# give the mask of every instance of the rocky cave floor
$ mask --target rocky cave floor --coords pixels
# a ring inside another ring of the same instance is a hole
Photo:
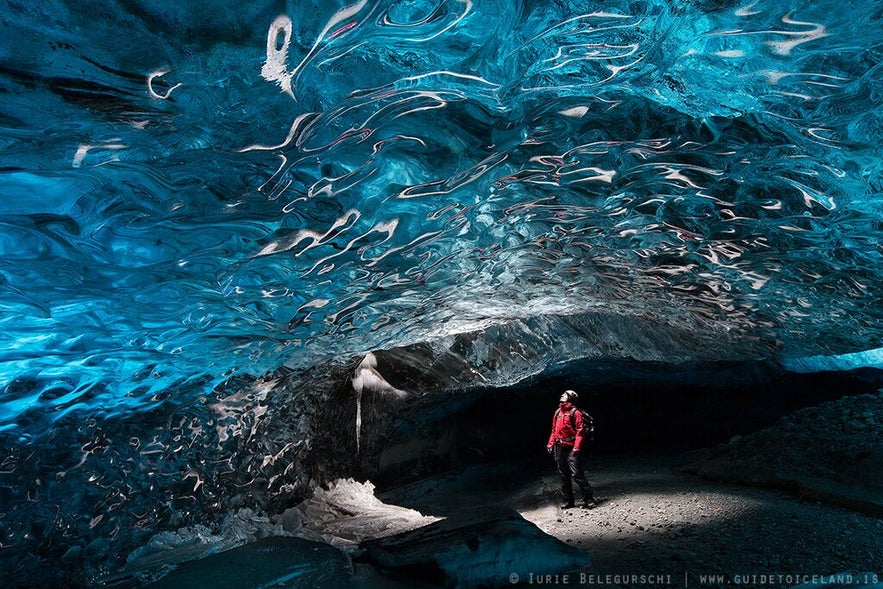
[[[513,509],[542,531],[587,554],[592,564],[552,579],[520,578],[510,585],[595,585],[607,587],[698,586],[795,587],[816,576],[822,579],[805,587],[842,586],[820,582],[832,575],[852,572],[851,586],[883,586],[883,424],[883,394],[856,395],[789,414],[770,427],[714,447],[687,453],[659,450],[613,455],[588,451],[585,468],[599,501],[596,509],[559,509],[557,473],[551,460],[479,463],[377,492],[370,483],[341,480],[327,490],[318,489],[312,499],[267,522],[266,537],[278,533],[316,542],[329,553],[317,561],[336,562],[338,573],[351,566],[351,574],[331,578],[331,585],[367,589],[414,589],[436,586],[424,584],[417,578],[385,575],[361,558],[360,541],[422,528],[441,518],[452,520],[501,509]],[[236,554],[228,551],[194,572],[204,581],[206,568],[219,579],[215,587],[238,587],[232,574],[243,567],[231,560]],[[188,560],[180,547],[131,564],[135,570],[158,569],[160,565]],[[260,561],[257,568],[272,581],[259,586],[292,586],[268,569],[266,552],[247,550],[240,557]],[[290,574],[305,556],[281,552],[280,570]],[[181,586],[172,574],[161,587]],[[593,575],[594,582],[584,583],[580,574]],[[319,573],[329,566],[317,564]]]
[[[883,586],[883,536],[883,393],[849,396],[788,414],[771,426],[716,446],[692,452],[665,452],[586,456],[586,470],[600,504],[594,510],[558,509],[557,477],[551,460],[539,472],[517,463],[475,466],[380,494],[384,501],[435,515],[447,515],[468,507],[501,505],[513,508],[546,533],[588,552],[592,566],[584,571],[604,580],[607,586],[636,586],[634,575],[665,579],[675,586],[718,585],[797,586],[809,579],[851,572],[853,585],[867,582]]]
[[[557,477],[551,459],[545,469],[535,463],[505,462],[469,466],[371,495],[371,489],[353,481],[346,482],[297,516],[303,518],[294,536],[320,541],[332,553],[331,543],[354,557],[349,576],[340,572],[348,566],[336,556],[292,552],[286,547],[279,563],[263,549],[218,554],[200,561],[183,577],[168,576],[155,587],[183,587],[195,579],[202,583],[211,578],[213,587],[346,587],[350,589],[431,589],[438,586],[409,575],[385,574],[359,558],[358,544],[362,539],[418,528],[438,518],[510,508],[544,532],[588,554],[591,564],[548,579],[521,578],[507,586],[696,587],[795,587],[814,575],[822,577],[852,572],[852,586],[883,587],[876,577],[883,578],[883,518],[826,503],[804,500],[792,492],[710,480],[683,471],[682,466],[696,456],[680,453],[587,456],[586,470],[599,502],[595,509],[559,509]],[[291,582],[282,572],[310,558],[321,582]],[[808,587],[842,586],[819,583]]]
[[[805,501],[791,493],[706,480],[679,470],[690,457],[676,454],[587,457],[586,471],[600,501],[596,509],[560,509],[557,505],[557,478],[551,461],[547,473],[538,475],[518,463],[469,467],[380,494],[382,500],[436,515],[447,515],[463,508],[508,505],[548,534],[588,552],[592,565],[583,571],[604,579],[607,587],[630,587],[641,583],[622,582],[625,575],[665,575],[673,586],[714,585],[713,576],[722,575],[731,580],[738,574],[756,581],[763,575],[830,575],[847,571],[880,573],[883,565],[883,519],[826,504]],[[788,586],[784,583],[758,583],[751,586]],[[579,570],[573,572],[570,583],[577,584]]]

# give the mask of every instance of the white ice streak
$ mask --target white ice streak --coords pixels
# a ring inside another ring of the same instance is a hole
[[[617,173],[616,170],[608,170],[593,166],[589,167],[581,168],[565,172],[561,172],[560,175],[563,180],[566,176],[575,175],[582,175],[588,172],[593,172],[593,175],[570,180],[572,184],[597,181],[608,183],[612,183],[614,177]]]
[[[309,244],[302,250],[294,255],[296,257],[313,248],[324,244],[330,236],[335,235],[352,227],[361,216],[359,211],[351,209],[338,218],[331,227],[323,234],[310,229],[301,229],[292,237],[269,243],[260,251],[253,256],[258,257],[288,251],[294,248],[304,240],[310,240]]]
[[[578,106],[563,110],[559,111],[558,110],[558,114],[568,117],[576,118],[580,118],[584,117],[587,113],[589,109],[587,106]]]
[[[508,159],[508,154],[500,153],[493,153],[477,164],[446,179],[410,186],[399,193],[396,198],[407,199],[442,195],[448,194],[481,178],[484,174],[500,165]]]
[[[73,168],[78,168],[82,166],[83,161],[90,151],[97,149],[118,150],[124,149],[127,147],[125,144],[119,143],[119,139],[113,139],[108,142],[96,145],[88,144],[80,144],[76,151],[71,164]],[[118,159],[114,157],[111,161]]]
[[[239,153],[243,153],[253,151],[271,151],[284,148],[289,145],[294,138],[299,135],[299,132],[304,121],[315,116],[317,113],[309,112],[300,115],[294,120],[284,141],[278,145],[268,146],[256,144],[253,144],[238,150]]]
[[[835,88],[841,88],[843,86],[834,82],[849,82],[850,78],[814,72],[788,72],[772,70],[764,70],[758,73],[765,77],[767,81],[770,85],[777,85],[781,79],[788,77],[805,77],[822,78],[828,80],[832,80],[832,82],[824,82],[812,80],[807,80],[803,83]]]
[[[397,218],[387,222],[378,222],[367,232],[351,239],[349,243],[339,251],[331,255],[319,259],[305,274],[306,276],[316,270],[321,265],[325,265],[330,264],[333,259],[344,255],[352,249],[356,243],[362,240],[372,233],[379,233],[387,235],[379,242],[375,243],[373,247],[378,247],[392,239],[399,222]]]
[[[172,92],[183,85],[182,83],[178,83],[167,90],[164,94],[160,94],[153,89],[153,81],[169,72],[166,70],[158,70],[149,74],[147,81],[147,87],[149,95],[153,98],[157,99],[166,100],[171,96]]]
[[[752,10],[758,3],[759,5],[760,0],[757,0],[748,5],[738,9],[734,14],[742,17],[755,15],[760,13],[760,11]]]
[[[289,72],[287,68],[287,58],[291,40],[293,23],[287,15],[280,15],[271,24],[268,32],[266,48],[267,58],[261,70],[261,76],[268,81],[275,81],[282,90],[294,98],[292,87],[293,72]],[[280,33],[284,35],[282,45],[277,47]]]
[[[286,93],[295,99],[294,90],[296,78],[309,60],[317,53],[328,32],[339,23],[356,15],[366,6],[368,0],[362,0],[354,4],[343,8],[334,14],[319,34],[315,42],[304,58],[290,71],[287,64],[293,25],[291,19],[286,15],[279,15],[269,27],[266,47],[267,53],[267,58],[262,68],[261,74],[267,81],[275,81]],[[282,46],[277,48],[280,33],[284,35]],[[333,33],[329,38],[333,38],[337,35]]]
[[[762,35],[781,35],[787,37],[797,37],[792,39],[781,41],[766,41],[765,44],[772,48],[773,52],[779,55],[790,55],[791,51],[798,45],[819,39],[830,35],[824,25],[818,23],[798,21],[791,18],[790,14],[785,16],[781,19],[784,24],[812,27],[810,29],[801,31],[773,30],[752,31],[734,30],[714,34],[718,36],[739,36]]]

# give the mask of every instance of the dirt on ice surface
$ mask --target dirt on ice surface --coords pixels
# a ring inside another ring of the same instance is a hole
[[[680,472],[679,467],[690,460],[682,455],[638,456],[588,456],[585,467],[600,504],[593,510],[558,508],[558,483],[552,462],[542,472],[517,463],[472,466],[378,494],[383,501],[416,509],[425,514],[444,516],[462,509],[491,505],[512,507],[544,531],[589,553],[591,568],[572,572],[568,578],[519,578],[519,583],[616,587],[699,586],[791,587],[833,574],[852,572],[855,584],[875,580],[871,577],[857,577],[859,573],[883,574],[883,520],[828,504],[803,501],[794,495],[774,490],[721,483]]]

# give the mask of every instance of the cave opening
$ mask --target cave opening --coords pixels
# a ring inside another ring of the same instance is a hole
[[[428,403],[417,411],[422,420],[398,416],[385,440],[400,453],[393,461],[388,454],[372,477],[382,501],[441,518],[474,518],[478,521],[498,508],[509,509],[566,545],[587,550],[592,565],[578,570],[592,574],[646,571],[687,582],[697,562],[717,570],[751,570],[755,568],[836,571],[854,567],[873,571],[875,543],[866,534],[880,526],[877,483],[847,473],[876,471],[873,435],[855,419],[878,407],[881,371],[868,369],[845,372],[793,373],[766,362],[677,366],[622,363],[574,364],[511,387],[489,388],[444,398],[435,412]],[[582,405],[595,419],[595,438],[585,453],[584,469],[597,501],[593,509],[564,508],[555,466],[544,450],[559,395],[568,388],[580,392]],[[781,423],[797,424],[812,436],[829,427],[833,432],[810,443],[801,435],[797,449],[800,486],[788,485],[792,471],[776,469],[773,480],[753,480],[757,462],[775,464],[788,441],[782,437]],[[731,450],[769,430],[776,432],[754,457],[735,467],[746,471],[733,479],[693,469],[709,453]],[[807,466],[819,456],[821,468],[832,467],[832,476],[817,486],[816,469]],[[831,535],[848,550],[832,550]],[[837,455],[836,466],[825,454]],[[416,453],[406,458],[407,447]],[[869,457],[855,454],[861,448]]]
[[[866,370],[804,374],[785,371],[768,363],[755,362],[681,366],[645,365],[623,362],[604,365],[577,363],[511,387],[478,389],[445,410],[419,410],[423,417],[395,422],[381,435],[396,454],[414,449],[414,455],[390,457],[383,451],[377,465],[366,472],[382,491],[442,472],[476,465],[518,461],[524,468],[540,470],[551,467],[545,449],[558,399],[563,390],[572,389],[580,394],[580,407],[593,416],[596,434],[586,453],[591,457],[686,455],[768,427],[790,412],[850,395],[873,393],[883,385],[882,371]]]

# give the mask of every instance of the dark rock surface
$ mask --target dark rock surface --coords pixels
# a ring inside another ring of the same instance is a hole
[[[883,393],[851,396],[794,412],[782,418],[772,426],[748,435],[735,437],[728,443],[699,453],[692,462],[684,467],[685,471],[718,480],[784,488],[812,500],[818,500],[878,516],[883,515]]]

